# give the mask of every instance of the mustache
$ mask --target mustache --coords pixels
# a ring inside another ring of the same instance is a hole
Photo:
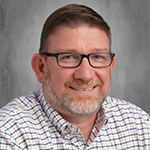
[[[98,80],[90,80],[86,81],[79,79],[75,80],[71,80],[66,82],[65,85],[66,86],[68,87],[73,86],[80,86],[78,87],[83,86],[96,86],[94,85],[98,86],[102,86],[102,81]]]

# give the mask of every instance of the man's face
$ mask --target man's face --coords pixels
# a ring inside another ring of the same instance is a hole
[[[45,70],[43,81],[43,90],[45,98],[49,104],[59,112],[62,113],[84,114],[90,114],[96,112],[101,106],[108,94],[111,82],[111,75],[114,64],[114,60],[110,67],[102,68],[95,68],[91,67],[87,59],[84,57],[80,66],[76,68],[63,68],[58,66],[55,57],[47,57],[46,61]],[[93,28],[83,25],[75,28],[63,27],[59,28],[54,34],[50,36],[48,43],[48,52],[50,53],[73,52],[77,53],[86,54],[98,52],[109,52],[109,45],[108,38],[105,32],[97,28]]]

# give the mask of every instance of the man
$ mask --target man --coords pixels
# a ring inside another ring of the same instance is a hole
[[[108,96],[111,82],[111,76],[115,63],[115,54],[111,52],[111,33],[109,27],[102,17],[90,8],[82,5],[73,4],[62,7],[49,16],[44,25],[41,37],[41,43],[39,53],[34,55],[32,59],[32,67],[36,75],[39,82],[42,83],[42,89],[29,95],[16,98],[0,110],[0,149],[34,149],[38,150],[45,149],[86,149],[90,150],[97,149],[113,149],[117,150],[130,149],[150,149],[150,118],[148,114],[136,106],[128,102],[110,97]]]

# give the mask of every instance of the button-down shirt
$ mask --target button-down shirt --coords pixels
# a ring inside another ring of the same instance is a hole
[[[19,97],[13,100],[0,110],[0,150],[6,150],[10,149],[21,150],[53,150],[51,149],[60,150],[92,150],[96,149],[113,150],[150,150],[150,116],[140,108],[130,103],[120,99],[112,98],[108,96],[101,108],[98,112],[95,124],[92,131],[88,142],[86,143],[79,129],[75,126],[69,123],[55,110],[48,104],[44,98],[42,89],[25,96]]]

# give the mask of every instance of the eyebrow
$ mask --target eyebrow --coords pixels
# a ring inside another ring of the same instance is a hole
[[[103,52],[110,51],[106,48],[98,49],[100,48],[96,49],[94,49],[94,52]]]
[[[57,48],[56,53],[67,52],[71,52],[78,53],[78,50],[74,49],[58,49]],[[106,48],[94,48],[91,52],[91,53],[98,52],[103,52],[110,51]]]

